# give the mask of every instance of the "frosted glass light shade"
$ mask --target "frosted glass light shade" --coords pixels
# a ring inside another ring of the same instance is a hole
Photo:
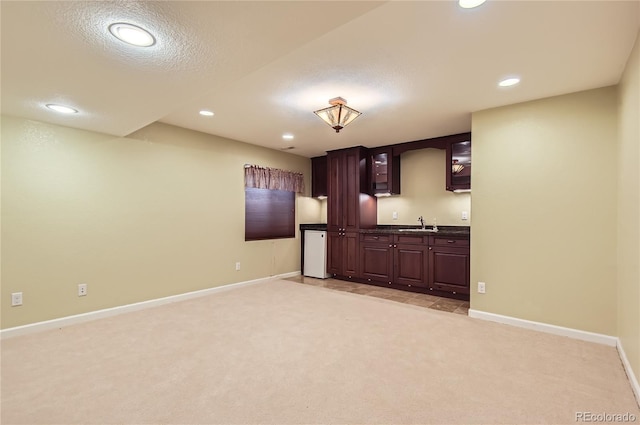
[[[357,118],[361,113],[354,109],[346,106],[346,100],[339,97],[330,100],[329,102],[332,106],[315,111],[313,112],[335,130],[337,133],[343,128]]]

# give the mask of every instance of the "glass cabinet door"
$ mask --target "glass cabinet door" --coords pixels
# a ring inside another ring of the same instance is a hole
[[[371,193],[377,196],[386,196],[400,193],[400,157],[392,155],[392,148],[372,149],[370,155],[371,164],[370,185]]]
[[[447,171],[447,185],[446,189],[450,191],[463,190],[471,190],[471,143],[470,139],[465,141],[451,142],[447,149],[447,162],[449,165]]]
[[[372,173],[373,189],[374,193],[382,193],[388,191],[388,176],[387,172],[388,168],[388,154],[385,152],[372,155]]]

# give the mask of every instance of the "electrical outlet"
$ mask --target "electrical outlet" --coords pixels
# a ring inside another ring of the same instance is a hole
[[[461,215],[461,219],[464,220],[468,220],[468,212],[466,211],[462,211]]]
[[[87,294],[87,284],[78,284],[78,296],[86,296]]]
[[[235,265],[235,270],[238,271],[241,269],[241,264],[240,262],[236,262]]]
[[[478,287],[477,289],[478,293],[482,293],[482,294],[486,293],[486,289],[485,282],[478,282]]]
[[[11,305],[14,306],[21,306],[23,303],[23,293],[21,292],[11,293]]]
[[[396,211],[395,210],[392,214],[392,219],[394,220],[398,220],[398,212]]]

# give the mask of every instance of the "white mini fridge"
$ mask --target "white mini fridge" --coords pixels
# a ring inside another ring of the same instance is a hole
[[[303,272],[304,276],[320,278],[326,278],[330,276],[326,273],[327,255],[327,231],[306,230],[304,235],[305,239],[304,248],[304,259]]]

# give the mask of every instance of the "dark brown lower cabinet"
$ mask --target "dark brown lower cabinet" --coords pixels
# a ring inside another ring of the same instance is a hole
[[[361,240],[360,254],[361,278],[371,282],[375,282],[408,286],[428,287],[428,246],[422,236],[413,237],[409,236],[363,234]]]
[[[394,258],[393,253],[392,235],[372,235],[364,234],[361,239],[360,252],[360,268],[361,272],[360,277],[368,282],[391,283],[393,278],[393,262]]]
[[[454,293],[469,294],[470,257],[468,248],[432,246],[430,252],[430,287],[437,290]]]
[[[422,244],[394,243],[394,265],[393,282],[402,285],[422,287],[428,287],[427,273],[429,256],[428,255],[428,246]]]
[[[327,272],[335,275],[339,277],[345,277],[350,279],[358,276],[359,233],[353,232],[328,232],[327,237],[327,255],[328,259],[327,266]]]
[[[451,294],[453,298],[469,295],[470,254],[468,237],[424,236],[415,235],[381,234],[363,233],[360,238],[358,280],[375,284],[387,284],[397,288],[410,287],[420,292],[432,292],[439,295]],[[342,274],[330,271],[338,275]]]

